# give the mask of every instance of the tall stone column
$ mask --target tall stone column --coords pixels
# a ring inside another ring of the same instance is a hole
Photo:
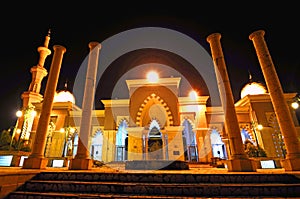
[[[66,51],[65,47],[58,45],[53,46],[54,53],[46,86],[43,103],[42,104],[41,114],[39,119],[34,143],[33,142],[32,152],[30,156],[24,160],[23,168],[28,169],[41,169],[46,168],[48,161],[44,156],[45,145],[46,143],[46,139],[48,131],[48,126],[50,121],[50,117],[53,105],[53,101],[57,86],[63,55]]]
[[[217,33],[213,33],[207,37],[207,40],[210,44],[213,61],[219,90],[220,94],[220,97],[225,117],[225,128],[228,135],[231,152],[230,158],[227,164],[229,171],[254,171],[251,160],[248,157],[246,153],[245,153],[240,130],[235,109],[233,96],[227,71],[220,41],[221,34]]]
[[[284,137],[284,140],[286,147],[287,154],[285,160],[282,161],[283,166],[286,170],[290,171],[295,170],[300,170],[300,146],[299,141],[297,135],[297,131],[293,122],[292,116],[289,109],[287,102],[285,101],[283,91],[278,77],[270,54],[266,43],[264,37],[265,32],[261,29],[250,34],[249,39],[253,42],[258,58],[267,86],[277,119],[278,120],[281,132]]]
[[[82,113],[80,130],[79,135],[78,149],[75,158],[70,161],[69,169],[76,169],[81,170],[92,169],[93,161],[90,157],[89,145],[89,141],[91,133],[92,125],[92,113],[94,101],[94,97],[96,84],[97,69],[98,65],[99,53],[101,46],[98,42],[90,42],[89,45],[90,50],[88,63],[86,77],[82,106]]]

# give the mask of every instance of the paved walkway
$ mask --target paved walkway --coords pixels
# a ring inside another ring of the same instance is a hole
[[[225,168],[221,168],[211,167],[207,165],[200,165],[192,166],[187,170],[127,170],[123,168],[125,167],[119,166],[109,166],[105,165],[100,167],[93,168],[89,170],[70,170],[66,167],[61,167],[57,168],[53,167],[48,167],[45,169],[24,169],[21,167],[0,167],[0,175],[13,174],[37,173],[38,173],[42,171],[45,172],[49,171],[50,172],[56,171],[57,172],[63,171],[76,172],[80,172],[84,171],[89,172],[111,172],[134,173],[192,173],[204,174],[217,173],[231,174],[238,173],[274,173],[272,174],[279,173],[286,173],[293,174],[300,177],[300,171],[286,171],[282,168],[272,169],[257,169],[256,171],[252,172],[231,172],[229,171]]]
[[[260,173],[265,174],[263,173],[278,174],[287,173],[292,174],[300,178],[300,171],[286,171],[282,168],[274,169],[259,169],[254,172],[230,172],[225,168],[221,168],[211,167],[208,165],[193,165],[187,170],[127,170],[121,165],[115,165],[110,167],[106,165],[100,167],[89,169],[91,170],[70,170],[66,167],[58,168],[48,167],[44,169],[24,169],[21,167],[0,167],[0,199],[1,199],[7,194],[15,189],[27,180],[28,180],[40,172],[66,172],[64,171],[73,172],[105,172],[109,173],[113,172],[122,173],[158,173],[156,174],[163,173],[178,173],[185,174],[183,173],[194,174],[216,174],[221,173],[225,175],[228,174],[233,174],[244,173],[251,174],[251,173],[255,174]],[[266,199],[270,199],[267,197],[260,197]]]

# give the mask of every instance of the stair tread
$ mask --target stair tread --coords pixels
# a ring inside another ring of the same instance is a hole
[[[18,195],[23,194],[35,196],[45,196],[49,197],[50,196],[55,197],[53,196],[60,197],[64,196],[67,197],[78,197],[79,195],[79,198],[87,197],[108,198],[141,198],[139,199],[151,198],[156,199],[154,198],[161,199],[167,198],[174,199],[178,198],[185,199],[192,199],[196,197],[192,197],[186,196],[187,197],[182,196],[166,195],[144,195],[136,194],[138,195],[132,194],[111,194],[107,193],[95,194],[87,194],[77,193],[79,194],[73,193],[63,193],[57,192],[53,193],[45,192],[31,192],[27,191],[25,192],[17,191],[12,194]]]
[[[124,185],[153,185],[158,186],[162,185],[167,186],[165,185],[174,186],[202,186],[206,185],[213,186],[300,186],[300,183],[280,183],[276,182],[272,183],[228,183],[219,183],[211,182],[203,183],[193,182],[195,183],[188,182],[184,183],[168,182],[129,182],[109,181],[77,181],[69,180],[65,181],[57,180],[46,181],[40,180],[31,180],[26,183],[43,183],[52,184],[50,183],[57,184],[72,184],[70,183],[77,184],[91,184],[96,185],[94,184],[99,184]]]
[[[155,198],[159,199],[166,198],[171,198],[176,199],[174,198],[188,199],[195,198],[195,196],[178,196],[174,195],[158,194],[145,195],[141,194],[132,194],[124,193],[126,194],[108,193],[73,193],[53,192],[41,192],[21,191],[16,191],[10,194],[10,196],[17,195],[25,195],[38,196],[43,197],[41,196],[54,197],[59,197],[63,196],[68,197],[76,197],[81,196],[78,198],[91,197],[103,198],[102,197],[108,198],[106,197],[115,198],[144,198],[142,199],[149,198]],[[231,198],[240,198],[242,197],[243,199],[250,198],[257,198],[257,196],[227,196],[229,197],[223,196],[217,196],[218,195],[211,197],[212,196],[208,197],[212,199],[217,198],[221,197],[222,199]],[[264,195],[266,196],[259,196],[260,199],[269,198],[284,198],[280,196],[271,196]],[[202,198],[206,198],[207,199],[207,196],[203,195],[204,196],[197,197],[198,199]],[[293,196],[286,196],[285,199],[290,198],[296,198]]]

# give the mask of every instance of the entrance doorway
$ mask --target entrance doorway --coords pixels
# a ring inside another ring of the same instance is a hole
[[[152,127],[149,133],[148,144],[148,159],[151,160],[160,160],[164,159],[163,155],[163,151],[162,147],[163,147],[162,135],[158,127],[156,125]]]

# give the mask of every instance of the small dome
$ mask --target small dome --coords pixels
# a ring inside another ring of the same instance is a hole
[[[242,98],[248,95],[254,95],[263,94],[267,93],[267,90],[263,84],[256,82],[251,82],[247,84],[242,88],[241,93],[241,98]]]
[[[66,90],[61,90],[63,91],[57,91],[55,94],[53,103],[54,102],[73,102],[71,103],[75,104],[75,98],[72,93]]]

